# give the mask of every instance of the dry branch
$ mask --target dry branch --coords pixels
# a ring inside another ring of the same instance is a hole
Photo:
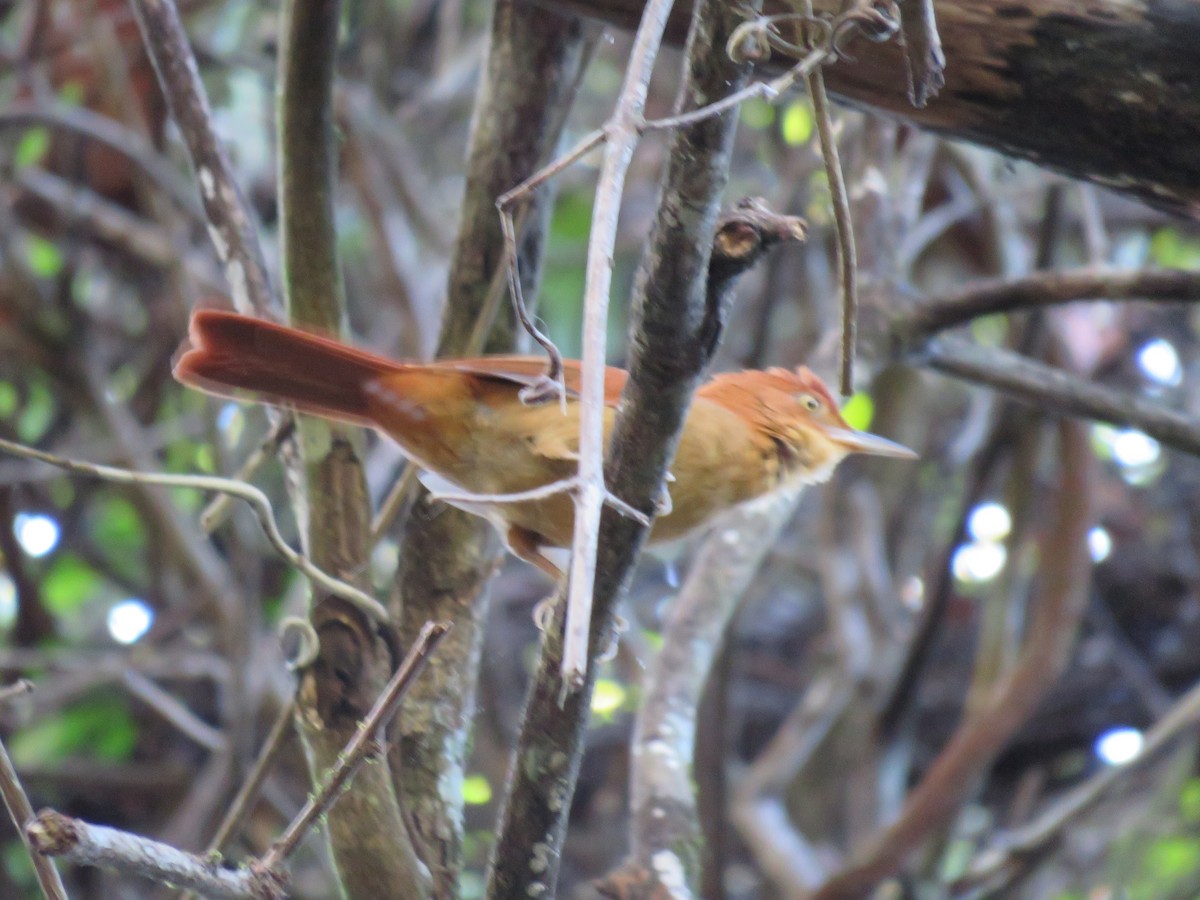
[[[96,866],[137,875],[164,884],[177,885],[198,891],[205,896],[246,900],[281,900],[284,895],[281,884],[267,872],[255,872],[248,869],[233,870],[222,868],[216,861],[191,854],[150,839],[65,816],[52,810],[44,810],[24,828],[28,839],[38,853],[79,865]]]

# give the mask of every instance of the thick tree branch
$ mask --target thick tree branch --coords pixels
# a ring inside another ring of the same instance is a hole
[[[1200,69],[1193,65],[1193,48],[1200,43],[1200,23],[1188,4],[1132,4],[1111,0],[1082,5],[1074,0],[1032,0],[1018,5],[997,0],[934,0],[933,7],[945,57],[945,85],[934,101],[919,109],[910,102],[904,48],[895,41],[876,46],[854,41],[848,45],[856,60],[830,67],[825,75],[831,92],[852,103],[955,137],[962,138],[1121,190],[1185,215],[1200,217],[1200,158],[1189,150],[1200,142]],[[551,9],[572,10],[630,29],[639,20],[645,0],[530,0]],[[683,43],[691,5],[680,3],[667,27],[667,40]],[[817,13],[837,14],[843,6],[842,0],[816,0]],[[764,12],[781,13],[795,9],[789,1],[771,0]],[[776,70],[789,66],[787,59],[769,62]],[[904,12],[918,0],[904,0]]]
[[[285,294],[289,318],[298,325],[337,335],[345,316],[333,205],[337,181],[337,159],[333,130],[332,93],[341,11],[341,0],[290,0],[282,18],[278,87],[281,224]],[[322,568],[345,580],[363,582],[370,553],[370,509],[361,456],[362,439],[359,430],[300,415],[294,442],[285,446],[297,512],[310,557]],[[301,725],[313,781],[335,766],[341,751],[380,692],[393,666],[388,647],[369,620],[339,599],[315,591],[311,621],[319,637],[320,653],[314,664],[303,670],[298,695]],[[419,858],[402,815],[382,747],[374,750],[377,765],[365,767],[352,791],[328,813],[327,828],[343,891],[351,897],[403,896],[418,898],[431,894],[429,874]]]
[[[672,600],[662,630],[664,642],[646,676],[647,693],[637,715],[632,747],[633,765],[631,776],[632,828],[628,858],[621,868],[602,879],[601,894],[625,897],[650,897],[666,889],[678,872],[695,893],[701,876],[703,849],[692,770],[698,706],[724,631],[751,580],[795,509],[800,489],[779,492],[723,517],[705,541],[677,597]]]
[[[514,350],[517,338],[513,315],[502,302],[504,254],[495,199],[529,176],[554,153],[597,34],[578,21],[507,0],[499,0],[494,11],[488,57],[475,106],[462,220],[455,245],[439,353],[452,356]],[[432,502],[423,490],[414,514],[404,525],[393,610],[404,642],[427,620],[450,620],[456,624],[396,721],[396,738],[403,761],[395,777],[409,816],[429,849],[427,857],[439,896],[456,894],[462,860],[463,822],[461,784],[475,697],[483,630],[488,608],[486,581],[497,565],[499,543],[492,525],[452,507],[437,506],[437,516],[423,514]],[[518,251],[524,295],[536,297],[550,207],[550,187],[539,188],[527,205]]]

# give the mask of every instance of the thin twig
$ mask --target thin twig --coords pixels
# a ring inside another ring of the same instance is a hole
[[[53,862],[34,849],[24,826],[34,818],[34,812],[27,796],[20,783],[14,766],[2,741],[0,741],[0,791],[9,814],[31,858],[39,884],[46,898],[50,900],[67,900],[67,894],[59,873]],[[0,702],[6,702],[15,696],[28,692],[32,686],[30,682],[23,680],[5,687]]]
[[[580,489],[580,481],[578,477],[572,477],[524,491],[502,494],[450,493],[431,490],[430,494],[433,499],[452,505],[456,504],[471,505],[485,504],[490,505],[499,504],[520,503],[545,499],[563,493],[574,493]],[[611,492],[606,490],[603,500],[604,504],[610,506],[625,516],[646,527],[650,526],[651,518],[645,513],[633,507]]]
[[[372,546],[378,543],[386,534],[419,482],[418,476],[419,470],[413,463],[407,462],[401,475],[394,483],[372,519],[370,529],[370,541]]]
[[[854,392],[853,373],[858,310],[857,259],[849,199],[833,129],[829,100],[826,94],[822,70],[818,67],[813,69],[807,78],[820,145],[832,199],[836,230],[839,277],[842,299],[842,311],[839,385],[841,394],[848,396]]]
[[[266,314],[276,306],[253,216],[236,180],[228,157],[214,130],[208,100],[189,41],[174,0],[131,0],[147,53],[153,63],[173,118],[178,126],[198,177],[202,201],[212,240],[224,270],[234,305],[243,313]]]
[[[423,629],[372,708],[361,722],[355,735],[340,754],[337,766],[330,771],[319,791],[313,795],[282,835],[255,866],[271,872],[291,853],[316,820],[332,806],[371,752],[379,749],[380,730],[395,714],[408,688],[423,669],[437,645],[453,626],[447,622],[428,622]]]
[[[295,714],[296,702],[293,695],[282,707],[266,738],[251,770],[235,796],[207,849],[211,853],[220,852],[227,841],[237,833],[251,809],[251,804],[275,761],[276,756],[283,745]]]
[[[223,869],[214,861],[138,835],[68,817],[52,810],[43,810],[23,830],[34,849],[44,857],[59,857],[72,864],[107,868],[135,874],[163,884],[178,885],[193,889],[205,896],[251,900],[283,900],[282,884],[269,872]]]
[[[157,712],[183,734],[211,752],[224,752],[228,747],[228,739],[222,731],[203,721],[180,701],[149,678],[135,669],[129,668],[122,673],[122,683],[129,692]]]
[[[292,549],[279,532],[270,501],[262,491],[250,484],[220,477],[139,472],[69,459],[0,438],[0,450],[20,457],[37,460],[59,468],[116,483],[167,486],[226,493],[245,501],[253,509],[268,540],[283,558],[325,590],[350,602],[376,621],[388,621],[388,614],[379,602],[362,591],[328,574],[314,564],[304,555]]]
[[[17,697],[31,692],[35,686],[33,682],[27,679],[22,678],[11,684],[0,688],[0,706],[6,704]]]

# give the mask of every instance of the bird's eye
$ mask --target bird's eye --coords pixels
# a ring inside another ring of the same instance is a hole
[[[804,393],[799,399],[802,405],[808,410],[814,412],[821,408],[821,402],[815,397]]]

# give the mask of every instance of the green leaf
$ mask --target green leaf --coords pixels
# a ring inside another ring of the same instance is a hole
[[[101,575],[77,556],[68,552],[58,555],[42,582],[42,598],[49,611],[58,616],[65,616],[75,613],[89,600],[96,596],[104,581]]]
[[[592,712],[602,715],[610,715],[618,710],[624,705],[628,693],[625,687],[612,679],[599,678],[596,683],[591,703]]]
[[[27,262],[35,275],[45,278],[50,278],[58,274],[62,269],[64,262],[62,254],[58,247],[53,243],[35,235],[28,235],[26,240],[27,250]]]
[[[463,782],[463,800],[466,805],[484,805],[490,802],[492,798],[492,789],[486,777],[481,774],[473,774],[466,777]]]
[[[137,742],[137,726],[124,701],[117,696],[101,696],[65,709],[62,713],[38,721],[16,733],[10,743],[11,756],[18,766],[51,763],[75,755],[107,761],[117,761],[128,759]]]
[[[1158,230],[1152,237],[1149,248],[1149,255],[1155,263],[1166,268],[1181,269],[1200,269],[1200,238],[1184,234],[1172,227],[1165,227]]]
[[[53,419],[56,407],[54,396],[43,379],[39,377],[30,377],[26,401],[18,416],[16,427],[19,438],[26,443],[34,443],[43,436]]]
[[[136,509],[124,496],[109,494],[99,501],[93,512],[93,528],[96,539],[105,550],[124,556],[131,550],[140,550],[145,544],[146,538],[144,526]]]
[[[10,381],[0,381],[0,418],[8,419],[16,412],[19,400],[19,393],[16,387]]]
[[[22,135],[15,150],[13,159],[15,168],[20,169],[40,162],[48,150],[50,143],[50,134],[48,129],[43,127],[37,127],[26,130]]]
[[[1181,790],[1179,800],[1180,813],[1184,820],[1190,823],[1200,822],[1200,778],[1191,778],[1186,782]]]
[[[1147,871],[1155,880],[1175,881],[1200,869],[1200,842],[1193,838],[1182,836],[1168,836],[1154,842],[1148,849],[1145,861]]]
[[[789,105],[785,110],[781,120],[781,134],[786,144],[793,146],[800,146],[805,144],[811,139],[814,128],[813,116],[807,100],[799,100]]]
[[[747,128],[754,130],[762,130],[767,128],[775,121],[775,108],[769,103],[759,98],[753,98],[742,104],[740,114],[742,124]]]
[[[862,431],[868,430],[873,419],[874,411],[874,405],[871,396],[864,392],[858,392],[851,396],[842,408],[841,412],[843,417],[852,428]]]

